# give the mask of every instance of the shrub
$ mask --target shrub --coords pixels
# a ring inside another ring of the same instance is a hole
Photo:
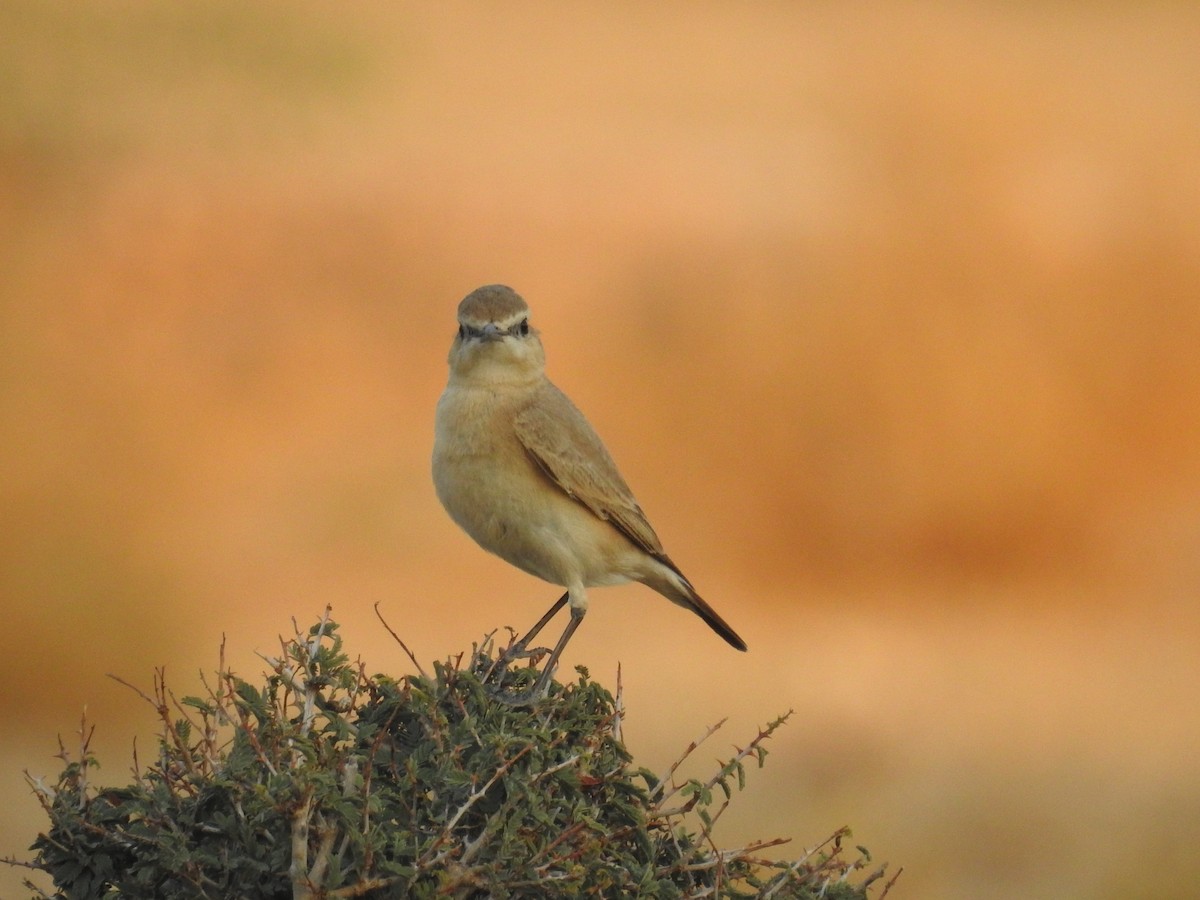
[[[712,825],[744,782],[746,761],[764,762],[766,740],[787,716],[769,724],[706,781],[675,779],[679,765],[701,742],[694,743],[662,779],[634,765],[621,739],[622,698],[595,683],[581,666],[573,684],[552,683],[547,697],[529,709],[497,702],[494,691],[520,691],[532,684],[536,669],[498,667],[491,638],[426,674],[410,652],[417,674],[368,677],[361,662],[350,661],[329,613],[310,630],[283,641],[261,687],[235,676],[222,662],[214,680],[204,679],[205,695],[176,698],[158,671],[151,694],[142,693],[162,721],[157,758],[143,767],[135,754],[133,783],[119,788],[93,787],[89,729],[81,727],[79,754],[61,753],[65,766],[54,787],[29,779],[50,818],[50,829],[35,840],[32,867],[50,874],[57,892],[49,894],[26,882],[42,898],[349,898],[432,897],[862,898],[884,868],[867,873],[867,851],[847,859],[844,829],[791,863],[758,858],[775,840],[723,851],[713,842]]]

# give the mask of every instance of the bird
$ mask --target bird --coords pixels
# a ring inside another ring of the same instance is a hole
[[[457,329],[449,354],[449,379],[436,407],[432,473],[436,495],[448,514],[479,546],[525,572],[566,590],[521,640],[512,645],[504,660],[531,655],[526,647],[565,605],[569,607],[570,619],[532,689],[510,700],[520,705],[545,696],[557,659],[588,611],[588,588],[638,581],[695,614],[732,647],[745,652],[747,644],[700,595],[669,556],[599,436],[576,406],[546,375],[544,349],[526,301],[510,287],[496,283],[474,289],[457,305]]]

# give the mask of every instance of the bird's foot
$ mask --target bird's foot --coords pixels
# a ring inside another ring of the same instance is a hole
[[[523,659],[530,659],[535,666],[543,657],[550,655],[551,651],[549,647],[535,647],[528,650],[523,644],[519,643],[511,646],[502,653],[498,661],[506,666],[514,660]]]
[[[541,672],[531,687],[522,690],[512,691],[511,684],[505,684],[504,679],[499,679],[487,685],[488,694],[496,701],[505,705],[515,707],[531,706],[541,700],[548,694],[553,669],[548,669]]]
[[[512,663],[518,660],[530,660],[529,670],[533,670],[540,661],[551,653],[551,649],[544,647],[527,648],[523,642],[517,642],[504,650],[483,676],[489,695],[500,702],[513,706],[527,706],[542,698],[546,694],[549,683],[549,675],[546,671],[540,674],[531,688],[514,692],[509,689],[508,683],[517,679],[516,672],[510,675],[509,668]]]

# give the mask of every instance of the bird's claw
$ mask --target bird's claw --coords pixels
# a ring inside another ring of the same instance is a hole
[[[531,688],[519,692],[513,693],[506,691],[503,686],[499,684],[489,685],[487,689],[489,696],[496,701],[502,704],[513,707],[524,707],[533,705],[545,697],[548,691],[549,682],[539,678]]]
[[[485,677],[489,695],[501,703],[513,706],[527,706],[544,697],[548,689],[550,673],[542,672],[531,688],[514,693],[505,689],[504,683],[511,663],[517,660],[530,660],[530,668],[534,667],[552,651],[546,647],[527,648],[519,642],[507,648],[497,659]]]

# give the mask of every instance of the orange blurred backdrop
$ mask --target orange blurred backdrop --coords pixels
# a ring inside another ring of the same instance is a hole
[[[434,4],[357,7],[311,3],[91,4],[21,0],[0,5],[0,595],[7,628],[0,750],[0,853],[22,856],[44,820],[21,774],[56,775],[56,734],[70,744],[85,706],[108,784],[128,779],[132,743],[153,747],[154,711],[105,674],[147,685],[158,664],[182,695],[215,666],[222,634],[235,668],[252,675],[294,617],[306,627],[327,604],[372,671],[409,671],[371,611],[375,602],[420,658],[458,653],[491,628],[531,625],[556,592],[478,550],[440,511],[428,478],[433,419],[458,299],[483,282],[508,282],[530,301],[556,379],[601,432],[675,560],[751,646],[734,654],[699,622],[638,585],[601,591],[565,659],[609,683],[623,664],[630,746],[640,763],[661,770],[709,723],[730,716],[705,757],[722,755],[788,707],[797,712],[716,832],[725,843],[786,834],[810,846],[844,823],[879,857],[906,868],[893,896],[931,898],[1194,896],[1200,835],[1200,616],[1200,9],[1187,4]],[[20,896],[20,872],[0,870],[0,897]]]

